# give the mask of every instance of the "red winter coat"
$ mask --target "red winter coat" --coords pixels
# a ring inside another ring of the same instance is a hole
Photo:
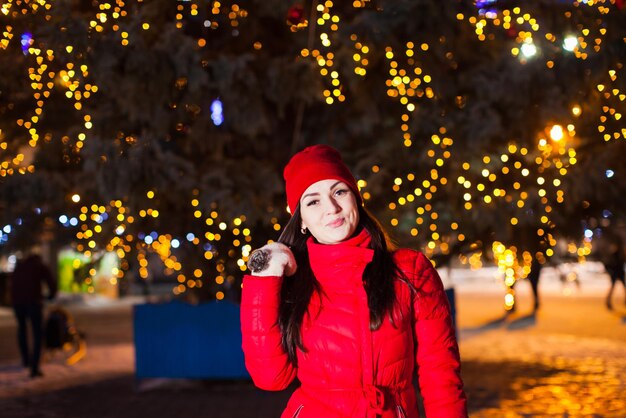
[[[298,368],[292,366],[282,348],[279,328],[277,323],[282,277],[245,276],[242,297],[241,320],[246,366],[256,386],[266,390],[283,390],[298,376],[301,385],[292,395],[281,417],[288,418],[400,417],[415,418],[419,417],[415,392],[412,381],[418,365],[419,384],[427,418],[448,418],[467,417],[466,401],[460,376],[460,361],[447,301],[441,280],[429,260],[421,253],[404,249],[395,252],[394,260],[418,292],[412,291],[408,285],[398,280],[395,286],[400,314],[394,314],[396,327],[386,317],[378,331],[370,331],[368,303],[362,281],[363,268],[372,260],[373,250],[366,248],[370,241],[369,233],[365,232],[338,245],[320,245],[309,239],[308,248],[312,269],[324,292],[324,297],[314,294],[302,325],[302,339],[307,352],[298,351]]]

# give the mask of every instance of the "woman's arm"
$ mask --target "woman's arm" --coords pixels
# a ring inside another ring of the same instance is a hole
[[[296,374],[296,368],[289,362],[281,344],[281,335],[278,324],[278,313],[280,298],[280,290],[282,283],[282,277],[265,277],[245,276],[243,282],[241,312],[242,346],[244,353],[246,367],[250,374],[256,386],[265,390],[283,390],[292,382]]]
[[[242,343],[246,366],[256,386],[266,390],[283,390],[292,382],[295,377],[297,370],[289,361],[281,343],[281,334],[278,323],[278,315],[280,303],[280,292],[284,274],[293,274],[297,267],[292,252],[285,246],[278,243],[273,243],[263,247],[258,251],[264,253],[264,259],[262,264],[254,274],[244,276],[242,292],[241,315]]]
[[[466,398],[460,373],[460,356],[451,317],[449,304],[440,277],[428,259],[423,254],[417,253],[415,260],[414,275],[412,281],[417,290],[413,297],[413,322],[417,345],[416,358],[420,390],[423,398],[426,416],[430,417],[467,418]]]

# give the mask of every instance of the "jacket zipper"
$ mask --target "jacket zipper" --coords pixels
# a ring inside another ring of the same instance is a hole
[[[301,404],[294,413],[292,417],[293,418],[297,418],[303,408],[303,406],[305,405]]]
[[[397,405],[396,407],[397,411],[397,417],[400,418],[406,418],[406,415],[401,405]]]

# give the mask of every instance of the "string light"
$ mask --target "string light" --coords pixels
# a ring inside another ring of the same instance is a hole
[[[550,233],[555,208],[565,201],[563,181],[577,161],[575,121],[591,112],[580,104],[570,104],[572,120],[552,121],[530,147],[528,138],[518,140],[471,161],[459,161],[454,139],[445,122],[428,133],[427,161],[416,170],[394,178],[389,186],[393,193],[387,206],[393,213],[389,223],[395,228],[406,224],[398,211],[412,210],[410,234],[424,240],[427,254],[449,254],[454,245],[469,239],[465,226],[444,216],[439,198],[452,188],[458,188],[465,212],[506,202],[515,208],[506,221],[514,229],[527,222],[526,213],[531,206],[538,225],[536,234],[548,244],[543,255],[548,256],[556,241]],[[149,279],[153,266],[159,262],[165,274],[176,276],[176,295],[210,282],[225,287],[232,281],[225,272],[226,259],[233,259],[240,271],[244,271],[252,240],[245,216],[225,220],[216,204],[202,203],[200,191],[190,193],[187,210],[196,227],[193,232],[175,234],[153,230],[135,233],[132,224],[158,225],[163,216],[159,206],[159,190],[146,190],[147,204],[133,208],[125,198],[97,204],[86,195],[72,194],[68,198],[76,207],[57,218],[64,227],[76,229],[76,249],[89,257],[102,250],[115,253],[121,260],[112,277],[119,281],[128,270],[128,257],[135,257],[140,266],[139,275]],[[28,63],[28,78],[34,105],[15,121],[27,136],[28,152],[12,148],[0,129],[1,177],[33,173],[32,152],[49,139],[47,133],[39,131],[39,122],[46,114],[49,96],[55,89],[61,91],[73,108],[82,128],[61,138],[68,157],[80,154],[98,126],[88,109],[89,99],[99,92],[80,44],[43,49],[31,32],[19,33],[7,25],[0,35],[0,53],[17,41]],[[604,45],[607,32],[601,23],[589,28],[576,24],[574,33],[557,35],[543,31],[536,17],[519,7],[499,10],[495,1],[477,2],[476,15],[457,13],[458,23],[468,25],[480,42],[493,42],[497,33],[504,33],[510,39],[510,52],[521,61],[545,59],[547,68],[553,69],[556,55],[565,52],[581,60],[599,52]],[[350,38],[349,70],[364,80],[371,70],[370,58],[384,51],[386,76],[385,86],[388,98],[403,108],[397,124],[399,139],[407,152],[414,148],[417,140],[412,132],[413,118],[420,106],[439,99],[437,70],[430,71],[427,63],[433,47],[416,39],[378,51],[365,37],[352,32]],[[312,16],[289,26],[293,33],[314,24],[315,46],[300,49],[300,57],[314,62],[324,83],[321,94],[327,105],[347,101],[345,67],[340,66],[335,49],[339,44],[341,18],[332,0],[319,2]],[[210,1],[206,12],[193,2],[176,4],[176,29],[189,29],[189,18],[207,14],[200,25],[203,31],[195,39],[199,48],[206,46],[210,33],[227,30],[235,37],[249,13],[238,4]],[[147,22],[138,22],[141,33],[130,29],[128,16],[131,7],[121,0],[97,3],[88,24],[90,35],[111,34],[123,49],[139,42],[138,34],[154,31],[156,27]],[[621,117],[626,94],[619,88],[617,68],[608,72],[596,86],[601,103],[597,132],[607,142],[626,138]],[[523,277],[529,254],[498,241],[491,250],[502,255],[505,277]],[[50,1],[22,2],[7,0],[0,7],[0,14],[11,17],[26,13],[58,13]],[[202,265],[189,261],[184,265],[174,252],[186,246],[194,246],[202,255]],[[222,102],[216,98],[210,105],[211,119],[217,127],[224,122]],[[580,3],[580,7],[595,8],[602,17],[612,11],[605,1]],[[476,268],[487,250],[476,247],[474,254],[461,258]],[[261,54],[266,46],[254,38],[250,43],[251,51]],[[135,144],[138,138],[122,133],[119,140],[128,145]],[[466,106],[466,98],[461,95],[449,99],[459,108]],[[352,1],[356,13],[369,6],[369,1]],[[359,182],[364,200],[370,199],[366,181]],[[284,228],[274,216],[270,224],[277,233]],[[185,89],[189,80],[180,77],[174,87]],[[444,54],[450,67],[454,69],[454,53]],[[12,230],[9,224],[0,236],[5,242]],[[217,251],[218,243],[228,242],[227,250]],[[381,168],[375,164],[371,168],[373,175],[380,174]],[[607,168],[606,177],[611,179],[616,172]],[[586,244],[576,249],[584,255],[588,248]],[[214,297],[223,298],[224,292],[219,290]],[[571,12],[564,17],[571,20]]]
[[[472,211],[477,205],[490,206],[500,201],[515,203],[521,211],[508,220],[513,229],[531,223],[542,225],[537,231],[538,239],[544,243],[544,250],[536,255],[545,259],[553,254],[557,239],[549,232],[554,225],[553,208],[564,203],[565,195],[561,187],[570,167],[577,164],[576,145],[576,130],[573,122],[566,125],[553,124],[540,134],[536,148],[525,148],[511,142],[507,150],[494,158],[489,155],[482,156],[482,165],[473,166],[466,162],[461,165],[466,174],[458,175],[455,182],[439,185],[449,187],[461,186],[465,210]],[[391,187],[397,198],[387,205],[395,216],[391,220],[391,226],[398,225],[396,212],[409,203],[406,192],[411,190],[416,213],[415,221],[418,227],[410,229],[411,236],[420,236],[424,230],[431,235],[425,246],[427,254],[446,254],[452,242],[460,242],[464,237],[462,225],[452,229],[437,219],[437,189],[430,189],[432,179],[423,179],[401,183],[396,180]],[[481,2],[478,16],[468,16],[459,12],[457,19],[473,26],[477,38],[481,41],[493,40],[492,31],[502,27],[513,40],[512,54],[519,57],[523,65],[528,58],[540,56],[535,40],[540,34],[540,26],[535,18],[518,7],[498,11],[486,2]],[[508,288],[504,307],[511,310],[516,300],[511,286],[516,279],[526,277],[533,255],[527,252],[517,253],[515,247],[496,242],[492,250],[498,263],[508,266],[503,271]],[[597,87],[604,99],[613,101],[614,106],[604,106],[599,128],[601,133],[608,130],[604,124],[621,118],[616,101],[623,107],[624,94],[617,88],[609,88],[603,83]],[[389,97],[399,99],[406,95],[406,84],[400,73],[396,52],[387,47],[386,56],[390,63],[392,77],[387,81]],[[586,39],[569,35],[563,39],[563,49],[574,53],[577,58],[584,59],[588,56]],[[451,170],[447,158],[442,158],[436,148],[426,148],[426,155],[434,162],[432,178],[445,177],[443,173]],[[401,122],[402,142],[409,147],[412,142],[411,134],[403,128],[410,115],[408,111]],[[599,52],[606,29],[599,26],[593,52]],[[606,141],[622,137],[626,131],[622,127],[604,135]],[[472,257],[459,257],[464,262],[479,265],[481,251],[477,250]],[[572,117],[580,117],[582,113],[581,105],[572,105]],[[546,32],[544,38],[553,44],[558,37]],[[554,64],[549,54],[545,54],[547,68],[553,68]],[[613,70],[609,75],[610,82],[616,83],[617,73]],[[487,183],[471,181],[478,173]],[[455,100],[459,107],[464,106],[464,98],[460,96]],[[441,140],[438,135],[433,135],[433,145],[439,145]],[[581,29],[581,36],[591,36],[590,29]],[[513,180],[519,175],[528,179],[522,183]],[[420,169],[427,173],[430,169],[420,163]],[[599,6],[600,13],[608,13],[608,9]],[[448,140],[451,145],[454,141],[448,135]],[[534,216],[534,220],[527,219],[530,215]],[[455,150],[446,150],[453,155]],[[590,248],[589,242],[584,248]]]

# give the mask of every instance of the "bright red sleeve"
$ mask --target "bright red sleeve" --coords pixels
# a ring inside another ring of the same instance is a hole
[[[413,299],[414,327],[417,343],[416,361],[418,366],[418,379],[427,417],[466,418],[467,412],[466,398],[460,372],[460,355],[451,316],[449,303],[445,293],[441,279],[429,260],[422,254],[418,253],[415,263],[413,282],[417,290]]]
[[[281,335],[278,324],[278,317],[282,277],[258,277],[246,275],[243,281],[241,311],[242,346],[244,354],[246,367],[257,387],[266,390],[283,390],[292,382],[295,377],[297,370],[289,361],[286,354],[281,345]]]

